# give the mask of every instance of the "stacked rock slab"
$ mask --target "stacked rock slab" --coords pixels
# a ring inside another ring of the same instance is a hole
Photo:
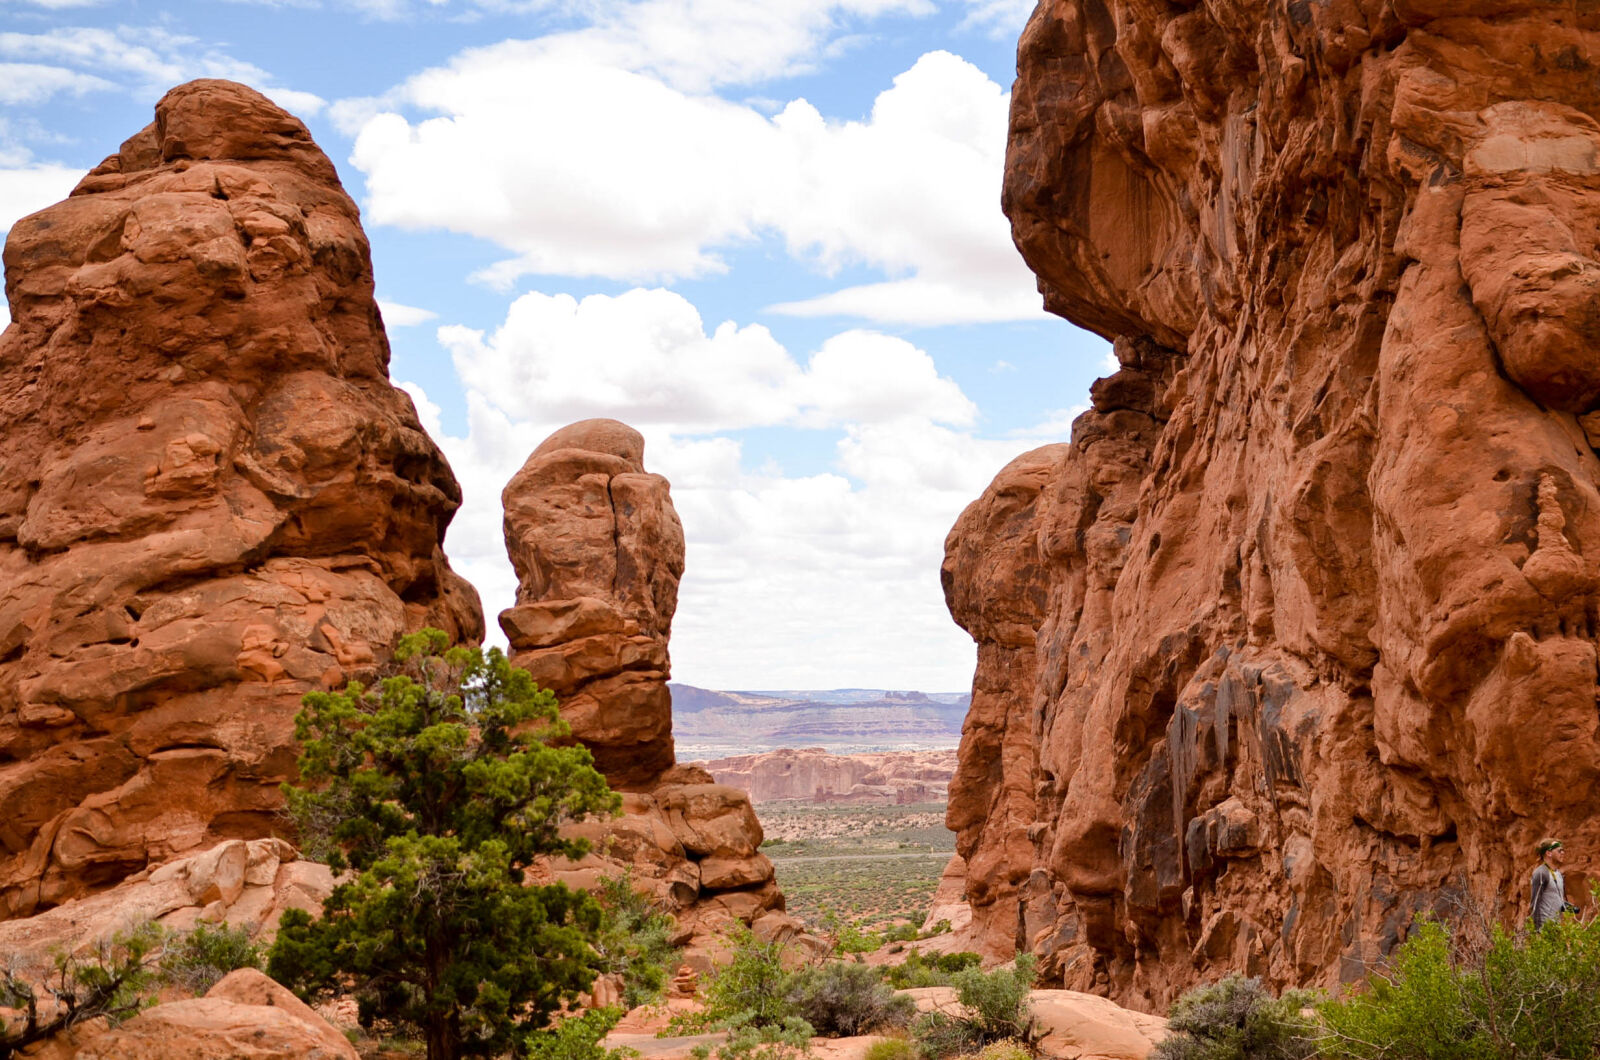
[[[516,605],[499,615],[516,663],[557,696],[574,736],[589,748],[611,786],[623,793],[623,816],[615,821],[585,823],[572,830],[592,840],[594,853],[577,865],[563,864],[556,875],[577,886],[593,886],[599,877],[630,869],[638,886],[651,890],[679,914],[685,933],[713,934],[727,918],[758,924],[758,931],[793,934],[799,925],[784,915],[771,861],[757,851],[764,837],[746,792],[714,783],[705,769],[676,765],[671,729],[668,641],[684,564],[684,537],[665,478],[644,471],[642,436],[618,420],[594,419],[566,426],[541,443],[503,491],[506,545],[519,581]]]
[[[1568,840],[1568,894],[1584,896],[1600,848],[1596,566],[1600,561],[1600,327],[1595,296],[1600,287],[1600,15],[1582,5],[1421,0],[1153,5],[1120,0],[1044,0],[1021,38],[1003,203],[1049,308],[1114,340],[1122,371],[1098,383],[1068,445],[1013,464],[955,526],[946,553],[951,611],[981,643],[973,713],[950,803],[978,919],[1004,943],[1034,950],[1057,981],[1158,1008],[1189,984],[1235,969],[1280,984],[1349,981],[1392,950],[1418,912],[1521,920],[1535,841],[1548,832]]]
[[[12,226],[4,252],[11,321],[0,344],[0,760],[0,917],[21,915],[103,887],[182,852],[274,831],[279,785],[294,769],[293,719],[303,694],[371,673],[398,634],[430,624],[471,640],[483,632],[475,591],[449,570],[439,544],[461,494],[446,462],[420,426],[410,399],[388,381],[388,352],[357,209],[302,124],[250,89],[224,81],[197,81],[175,88],[156,105],[156,120],[83,179],[68,199]]]
[[[615,789],[649,788],[675,761],[671,730],[668,643],[686,545],[665,478],[643,471],[643,440],[632,428],[613,420],[587,420],[566,427],[545,439],[503,491],[505,540],[519,583],[516,605],[499,615],[516,663],[561,700],[563,714]]]

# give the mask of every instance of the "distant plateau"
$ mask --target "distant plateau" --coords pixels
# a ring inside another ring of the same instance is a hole
[[[956,748],[971,696],[966,692],[928,692],[873,689],[718,691],[672,682],[672,724],[679,755],[683,760],[710,759],[790,748],[819,748],[836,754]]]

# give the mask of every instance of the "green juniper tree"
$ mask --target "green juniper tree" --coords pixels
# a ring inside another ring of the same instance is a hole
[[[449,648],[446,634],[432,628],[400,639],[394,657],[407,671],[385,679],[377,691],[352,683],[342,692],[308,694],[298,718],[300,786],[285,786],[290,808],[310,847],[324,850],[334,871],[352,870],[326,901],[320,920],[293,909],[284,915],[269,960],[268,973],[308,997],[352,991],[364,1024],[386,1019],[420,1028],[430,1060],[527,1053],[532,1037],[564,1003],[581,995],[594,981],[597,957],[590,943],[601,926],[601,908],[591,896],[560,884],[526,886],[523,874],[534,860],[552,855],[582,857],[588,844],[561,837],[560,825],[589,815],[615,813],[619,804],[583,747],[549,745],[570,735],[553,698],[495,649]]]

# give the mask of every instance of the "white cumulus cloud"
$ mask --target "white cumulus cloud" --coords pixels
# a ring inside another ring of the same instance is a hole
[[[33,63],[0,63],[0,105],[26,105],[42,103],[59,94],[82,95],[87,92],[113,89],[116,85],[102,78],[60,67]]]
[[[1036,0],[964,0],[969,12],[963,21],[963,27],[981,28],[997,39],[1013,39],[1018,36],[1035,7]]]
[[[6,232],[18,219],[64,199],[82,176],[82,171],[76,168],[40,163],[25,163],[0,168],[0,233]]]
[[[404,327],[415,326],[437,319],[438,313],[426,309],[407,305],[378,298],[377,302],[383,317],[385,325],[389,327]]]
[[[78,26],[56,27],[40,33],[0,32],[0,59],[20,61],[11,65],[34,71],[50,69],[60,73],[29,76],[71,79],[55,89],[78,92],[129,89],[147,95],[157,95],[178,83],[200,77],[226,78],[248,84],[299,114],[315,114],[326,102],[312,93],[275,86],[273,76],[256,65],[232,57],[221,48],[158,26],[118,26],[114,28]],[[0,90],[0,102],[41,102],[46,96],[17,100],[6,99]]]
[[[723,322],[708,334],[698,310],[681,295],[664,289],[635,289],[618,296],[592,295],[579,301],[568,295],[524,294],[511,304],[505,322],[490,335],[455,325],[439,329],[440,342],[451,351],[462,384],[508,416],[553,427],[574,419],[603,415],[684,434],[786,424],[824,428],[864,418],[889,420],[913,417],[956,425],[971,424],[977,411],[954,382],[939,375],[931,357],[905,340],[869,331],[849,331],[830,338],[802,366],[763,326]]]
[[[366,176],[370,220],[410,229],[443,229],[478,236],[507,249],[513,255],[480,275],[501,288],[530,273],[648,282],[722,272],[725,251],[773,235],[795,256],[828,274],[852,265],[879,269],[887,279],[773,307],[784,314],[849,316],[887,323],[931,324],[1041,318],[1033,277],[1019,259],[998,204],[1009,96],[975,66],[948,52],[927,53],[882,92],[864,121],[833,121],[802,99],[776,112],[680,87],[687,78],[653,69],[612,37],[579,34],[477,48],[410,79],[385,100],[343,101],[334,112],[359,127],[352,161]]]
[[[436,435],[462,481],[466,500],[445,543],[454,565],[478,586],[491,620],[514,599],[515,585],[502,540],[500,490],[541,440],[566,423],[598,415],[622,419],[646,435],[646,466],[670,479],[690,549],[672,644],[677,678],[714,687],[815,687],[841,685],[959,690],[971,683],[972,643],[944,612],[939,576],[944,537],[959,513],[1028,442],[977,436],[974,405],[924,351],[901,339],[856,329],[833,335],[802,359],[759,326],[726,322],[708,330],[694,305],[671,291],[635,290],[615,297],[527,294],[513,302],[503,325],[488,335],[453,325],[438,329],[468,395],[465,436]],[[740,430],[760,425],[827,432],[834,445],[830,469],[793,474],[769,460],[749,469]],[[438,410],[419,387],[404,383],[432,431]]]

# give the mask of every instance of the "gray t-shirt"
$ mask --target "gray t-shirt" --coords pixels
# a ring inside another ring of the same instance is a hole
[[[1563,875],[1557,870],[1552,870],[1546,865],[1541,863],[1534,871],[1532,877],[1532,921],[1535,928],[1542,926],[1545,922],[1559,918],[1565,904]]]

